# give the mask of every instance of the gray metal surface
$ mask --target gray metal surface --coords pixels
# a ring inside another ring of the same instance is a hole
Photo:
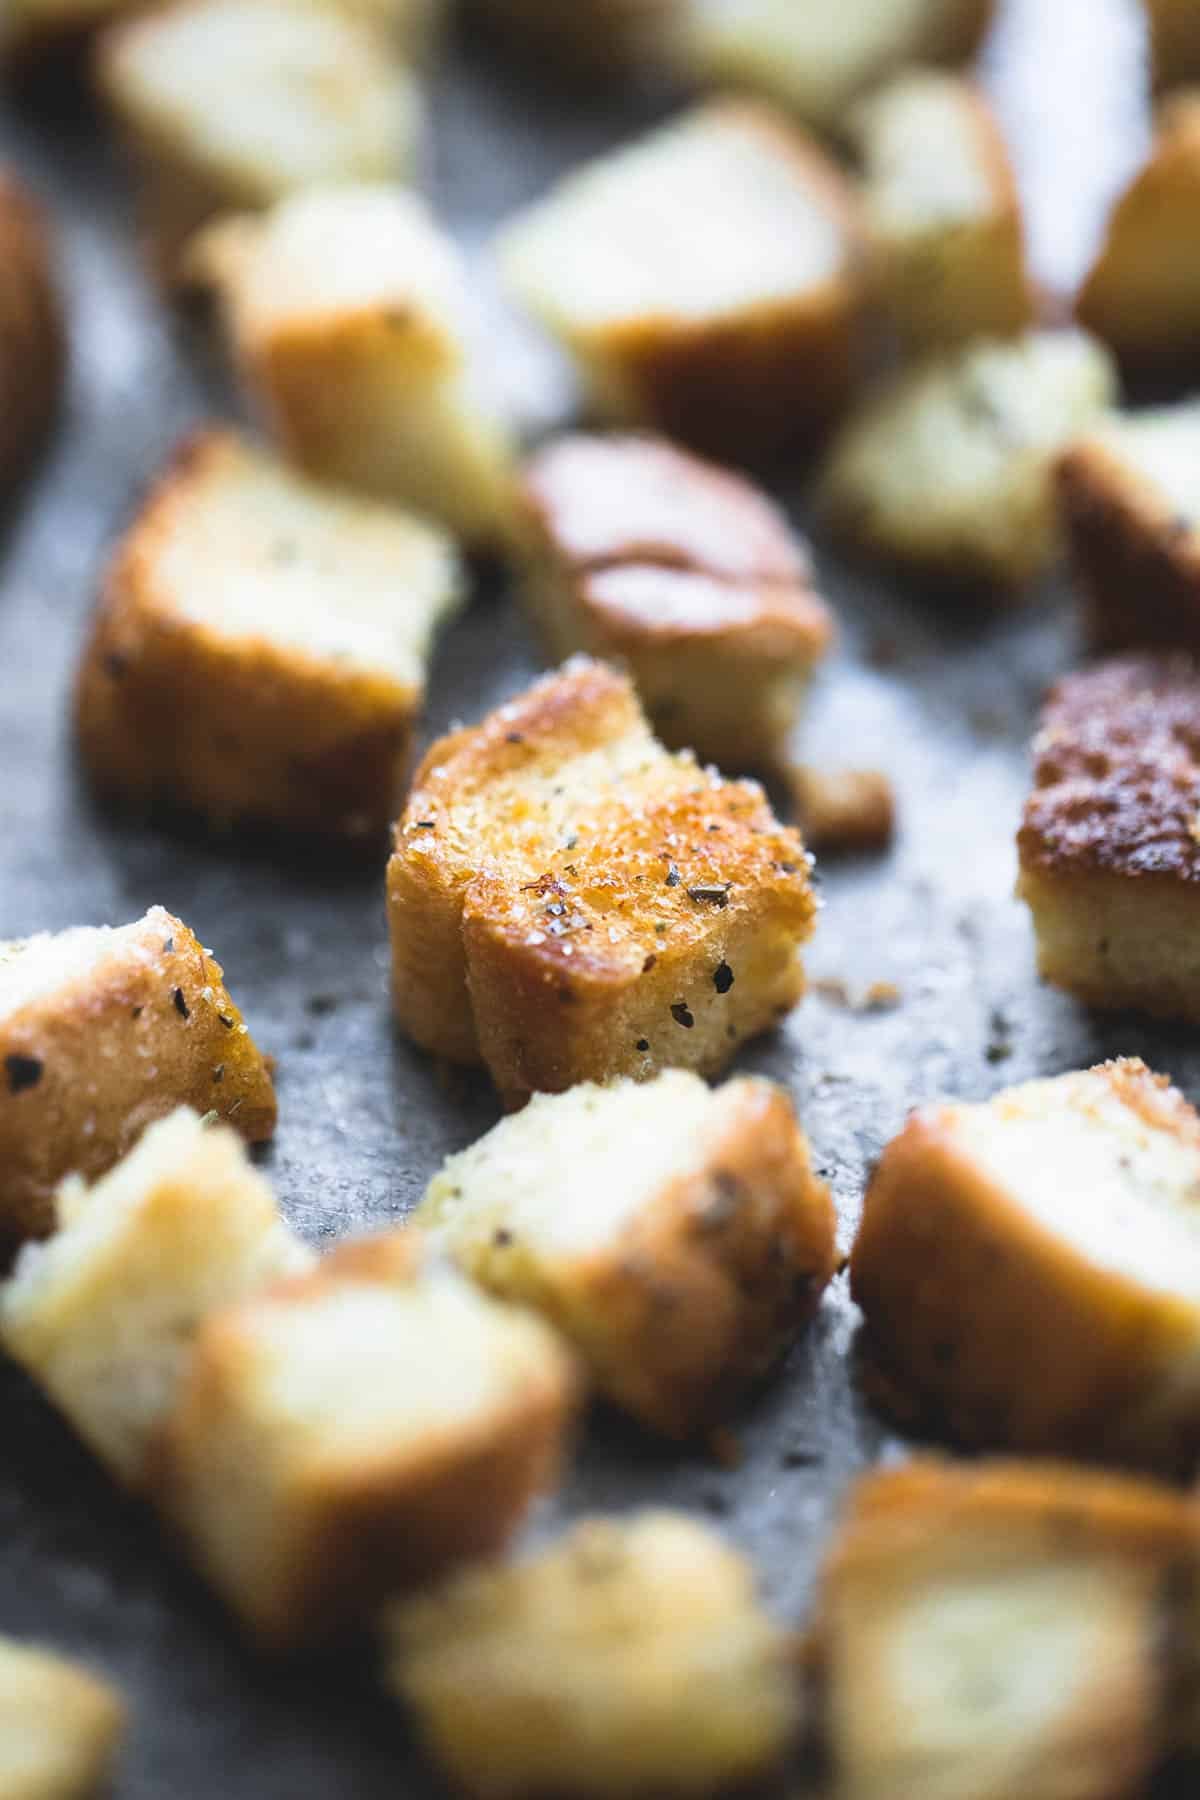
[[[157,901],[179,912],[216,951],[260,1042],[279,1057],[280,1134],[267,1162],[289,1216],[316,1243],[401,1218],[445,1152],[471,1141],[496,1115],[483,1080],[445,1081],[389,1029],[381,867],[359,870],[152,834],[97,815],[76,776],[66,726],[67,688],[103,554],[140,488],[185,426],[223,401],[211,357],[164,312],[138,273],[122,176],[81,96],[53,85],[0,99],[0,149],[45,191],[62,223],[74,346],[71,402],[46,461],[12,508],[0,542],[0,937],[88,922],[123,922]],[[843,568],[818,544],[823,579],[844,620],[842,650],[819,695],[804,740],[814,759],[884,765],[898,786],[903,830],[889,858],[823,870],[825,911],[809,962],[818,987],[787,1027],[740,1059],[790,1087],[834,1188],[848,1245],[868,1165],[913,1103],[943,1093],[982,1097],[1006,1081],[1139,1052],[1200,1098],[1200,1053],[1187,1035],[1091,1018],[1035,983],[1028,921],[1010,897],[1029,728],[1042,689],[1077,656],[1069,602],[1060,591],[1007,618],[958,615]],[[90,1655],[129,1691],[136,1715],[117,1800],[281,1800],[435,1792],[407,1749],[401,1720],[375,1693],[369,1660],[274,1668],[247,1653],[217,1606],[163,1546],[152,1519],[118,1498],[40,1399],[8,1371],[0,1373],[0,1627]],[[850,1356],[855,1317],[839,1281],[810,1337],[739,1425],[744,1457],[736,1470],[662,1449],[608,1418],[590,1429],[564,1491],[536,1528],[584,1509],[676,1502],[718,1518],[760,1565],[771,1601],[785,1617],[800,1618],[816,1557],[847,1481],[889,1441],[856,1393]],[[1042,275],[1059,285],[1078,273],[1110,192],[1137,153],[1142,123],[1138,38],[1128,0],[1010,0],[988,67],[1017,144]],[[435,109],[434,191],[468,247],[560,166],[627,133],[655,104],[631,101],[618,115],[526,89],[461,54],[445,76]],[[503,592],[482,592],[446,641],[434,671],[428,733],[482,712],[538,666],[518,614]],[[509,382],[531,381],[532,413],[553,409],[540,358],[504,329]],[[889,1013],[859,1014],[837,997],[894,981],[901,1003]]]

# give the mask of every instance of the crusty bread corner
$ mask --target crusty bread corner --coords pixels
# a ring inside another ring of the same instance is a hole
[[[94,1181],[130,1150],[146,1126],[183,1104],[228,1122],[250,1143],[271,1137],[277,1120],[275,1095],[268,1067],[224,984],[222,969],[186,925],[159,906],[139,921],[114,930],[87,928],[0,945],[0,1247],[4,1258],[27,1237],[44,1235],[54,1226],[54,1192],[70,1172]]]
[[[1021,1792],[1046,1800],[1104,1800],[1141,1791],[1177,1742],[1195,1688],[1191,1657],[1200,1539],[1194,1507],[1169,1489],[1049,1463],[953,1465],[926,1459],[864,1477],[853,1490],[819,1582],[814,1628],[814,1654],[835,1794],[851,1800],[1007,1800]]]
[[[799,1719],[791,1640],[764,1612],[749,1564],[704,1526],[684,1515],[650,1510],[619,1520],[587,1518],[549,1548],[518,1563],[468,1570],[434,1591],[392,1608],[387,1621],[388,1681],[407,1702],[435,1760],[463,1793],[485,1800],[568,1792],[594,1800],[649,1800],[650,1795],[709,1796],[775,1772],[795,1737]]]
[[[26,1245],[9,1280],[0,1287],[0,1340],[116,1476],[131,1488],[141,1483],[156,1432],[170,1410],[192,1340],[207,1314],[280,1277],[309,1269],[314,1257],[283,1223],[270,1187],[249,1162],[240,1139],[227,1127],[206,1124],[186,1107],[148,1128],[131,1153],[90,1189],[77,1177],[65,1183],[57,1198],[57,1230],[46,1243]]]
[[[801,708],[809,680],[835,635],[831,614],[815,590],[810,560],[780,511],[745,479],[650,437],[578,435],[557,439],[527,463],[522,488],[526,546],[521,594],[553,659],[584,651],[626,666],[661,739],[733,770],[776,765]]]
[[[94,783],[104,795],[143,810],[195,813],[217,830],[246,821],[349,843],[381,839],[396,814],[436,628],[460,606],[465,584],[457,554],[444,534],[409,515],[308,481],[223,428],[197,432],[178,449],[113,555],[77,680],[76,721],[81,752]]]
[[[878,1369],[917,1419],[967,1444],[1142,1467],[1170,1474],[1189,1474],[1200,1457],[1200,1287],[1188,1277],[1200,1223],[1200,1119],[1177,1091],[1138,1061],[1127,1060],[1006,1091],[985,1105],[946,1104],[922,1109],[886,1149],[870,1186],[851,1262],[851,1291],[865,1313],[867,1366]]]
[[[337,1249],[310,1275],[286,1281],[209,1318],[200,1331],[174,1410],[159,1437],[152,1492],[197,1565],[261,1644],[278,1649],[334,1637],[367,1621],[387,1596],[454,1563],[496,1553],[516,1528],[535,1496],[557,1476],[579,1388],[575,1364],[557,1336],[535,1316],[486,1298],[449,1267],[428,1258],[418,1235],[410,1231]]]
[[[720,101],[697,107],[643,139],[568,176],[550,195],[508,224],[498,241],[502,275],[515,298],[562,340],[579,364],[598,417],[622,425],[648,425],[702,452],[737,461],[761,461],[817,441],[843,410],[856,373],[862,296],[862,226],[852,189],[831,160],[783,116],[756,102]],[[704,217],[704,234],[679,233],[679,219]]]
[[[603,665],[579,658],[480,722],[433,745],[415,779],[388,871],[395,1011],[403,1027],[424,1047],[456,1061],[483,1060],[509,1106],[535,1092],[681,1065],[714,1076],[744,1039],[766,1029],[796,1003],[804,984],[797,950],[813,929],[816,905],[808,878],[809,860],[798,835],[777,823],[756,784],[725,782],[684,755],[671,756],[652,738],[628,681]]]
[[[19,478],[44,440],[58,406],[65,366],[65,331],[57,290],[49,228],[42,210],[15,174],[0,170],[0,490]]]
[[[836,1265],[835,1220],[828,1190],[812,1171],[808,1147],[786,1093],[763,1080],[736,1080],[713,1093],[691,1073],[670,1069],[647,1084],[579,1085],[562,1095],[540,1095],[469,1149],[450,1158],[428,1189],[415,1221],[473,1278],[496,1295],[533,1306],[557,1326],[582,1354],[600,1388],[649,1426],[677,1439],[719,1422],[810,1321]],[[561,1217],[559,1177],[566,1166],[576,1171],[571,1222]]]
[[[120,1694],[105,1681],[53,1652],[0,1636],[0,1790],[7,1800],[95,1800],[111,1775],[126,1722],[126,1708]]]
[[[1115,399],[1116,372],[1102,347],[1083,333],[1038,331],[1013,340],[985,340],[922,361],[892,379],[851,418],[834,444],[822,479],[820,502],[832,526],[848,542],[881,560],[953,587],[971,585],[997,598],[1018,592],[1052,561],[1058,545],[1053,466],[1058,451],[1088,428]]]
[[[1149,32],[1153,78],[1159,88],[1168,88],[1200,80],[1200,21],[1191,0],[1143,0]]]

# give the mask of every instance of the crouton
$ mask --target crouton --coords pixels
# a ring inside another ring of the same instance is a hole
[[[1158,87],[1167,87],[1200,80],[1200,18],[1193,0],[1143,0],[1149,29],[1153,78]]]
[[[851,1262],[852,1293],[865,1313],[868,1365],[879,1369],[917,1416],[966,1444],[1121,1463],[1173,1473],[1191,1471],[1200,1453],[1200,1285],[1191,1273],[1200,1232],[1200,1119],[1177,1091],[1134,1059],[1008,1090],[984,1105],[944,1104],[919,1110],[885,1151],[871,1184]]]
[[[861,1479],[820,1579],[814,1636],[833,1793],[840,1800],[1101,1800],[1140,1793],[1169,1748],[1178,1716],[1181,1645],[1194,1631],[1199,1535],[1194,1507],[1165,1487],[1051,1464],[954,1465],[925,1459]]]
[[[469,12],[482,25],[511,48],[524,54],[544,73],[552,71],[557,81],[565,74],[597,81],[649,74],[666,75],[676,66],[678,32],[688,13],[692,0],[576,0],[568,7],[559,0],[470,0]]]
[[[854,5],[832,6],[825,0],[691,0],[685,25],[683,59],[701,81],[764,93],[822,131],[839,132],[853,101],[907,65],[924,61],[963,61],[973,54],[991,19],[994,0],[855,0]]]
[[[1150,156],[1114,207],[1101,251],[1080,292],[1075,308],[1078,321],[1110,346],[1134,376],[1184,375],[1200,366],[1200,253],[1193,246],[1192,220],[1200,203],[1200,94],[1189,94],[1164,108]]]
[[[58,1192],[56,1233],[45,1243],[26,1245],[0,1295],[0,1343],[21,1363],[120,1482],[138,1487],[158,1428],[170,1410],[190,1345],[204,1316],[279,1277],[308,1270],[314,1257],[282,1222],[270,1187],[250,1164],[239,1139],[227,1127],[207,1125],[186,1106],[148,1128],[135,1149],[93,1187],[72,1176]]]
[[[889,847],[895,832],[895,797],[890,779],[884,771],[869,769],[822,770],[797,764],[789,771],[795,807],[805,841],[812,849],[827,853],[880,851]]]
[[[420,1239],[410,1231],[340,1248],[314,1271],[213,1315],[202,1328],[160,1441],[155,1493],[198,1565],[259,1640],[276,1649],[329,1637],[363,1622],[389,1593],[432,1576],[455,1561],[494,1553],[516,1528],[534,1496],[555,1479],[577,1393],[574,1365],[556,1335],[535,1317],[487,1298],[450,1268],[425,1257]]]
[[[249,400],[286,456],[312,475],[425,513],[474,546],[503,547],[514,529],[515,453],[509,428],[489,387],[481,345],[475,341],[467,276],[454,247],[416,197],[375,184],[326,186],[288,199],[262,217],[223,220],[198,236],[187,257],[187,279],[217,292],[233,351]]]
[[[1120,658],[1065,678],[1050,694],[1035,743],[1034,785],[1018,837],[1020,872],[1018,892],[1032,910],[1041,976],[1091,1006],[1109,1011],[1131,1009],[1160,1017],[1200,1021],[1200,806],[1200,670],[1188,656]]]
[[[1068,447],[1058,462],[1058,492],[1074,570],[1081,593],[1088,636],[1094,649],[1115,650],[1152,646],[1200,650],[1200,481],[1200,404],[1195,401],[1124,417],[1114,416]]]
[[[118,928],[81,928],[0,944],[0,1264],[24,1238],[46,1235],[54,1226],[54,1194],[70,1172],[94,1181],[130,1150],[146,1126],[184,1103],[227,1120],[250,1143],[270,1138],[275,1127],[276,1103],[269,1070],[224,985],[222,969],[181,920],[155,906],[140,921]]]
[[[456,552],[442,533],[399,511],[311,484],[223,429],[196,433],[176,454],[114,554],[79,674],[76,701],[78,737],[95,784],[107,795],[152,809],[161,804],[199,814],[218,829],[246,819],[341,840],[380,837],[395,817],[435,630],[459,606],[464,586]]]
[[[636,1796],[708,1796],[772,1771],[788,1750],[799,1718],[790,1639],[765,1615],[747,1562],[697,1521],[666,1511],[646,1511],[622,1520],[585,1519],[551,1547],[518,1563],[462,1572],[435,1591],[392,1608],[388,1621],[388,1680],[406,1700],[435,1759],[463,1791],[482,1800],[568,1795],[590,1800],[632,1800]]]
[[[907,74],[859,105],[852,118],[852,135],[863,165],[867,227],[871,243],[874,281],[885,311],[903,344],[919,351],[981,338],[1019,333],[1033,323],[1032,293],[1026,273],[1021,209],[1008,153],[996,119],[977,86],[948,74],[927,71]]]
[[[1036,332],[1012,341],[979,341],[914,366],[891,381],[852,418],[833,447],[820,495],[830,521],[845,539],[884,560],[951,584],[976,583],[999,594],[1022,586],[1051,563],[1057,544],[1053,465],[1057,451],[1088,427],[1114,399],[1115,376],[1106,352],[1080,332]]]
[[[412,169],[421,125],[421,107],[416,84],[372,28],[336,7],[299,0],[174,0],[159,9],[112,26],[98,42],[97,69],[102,90],[129,141],[140,176],[143,227],[153,262],[162,278],[174,281],[182,246],[211,215],[223,210],[267,207],[288,194],[320,182],[398,180]]]
[[[6,0],[0,11],[0,68],[7,73],[9,64],[19,68],[31,57],[77,40],[99,27],[135,10],[142,0]]]
[[[64,372],[64,333],[53,271],[50,239],[43,213],[16,176],[0,170],[0,491],[8,487],[21,475],[46,436],[58,405]]]
[[[558,441],[532,459],[523,484],[530,543],[524,597],[555,660],[582,649],[628,666],[657,732],[668,745],[693,748],[702,757],[736,769],[775,764],[799,712],[811,674],[834,635],[830,613],[814,591],[810,560],[771,501],[739,477],[650,438],[572,436]]]
[[[125,1721],[125,1706],[114,1689],[82,1668],[50,1652],[0,1637],[0,1789],[6,1800],[93,1800],[111,1773]]]
[[[842,409],[852,381],[861,297],[858,220],[852,193],[834,165],[787,122],[764,107],[724,102],[704,106],[574,174],[505,229],[500,242],[501,270],[513,294],[559,338],[578,361],[598,415],[622,424],[645,423],[702,451],[736,460],[766,458],[819,436]]]
[[[742,1043],[788,1012],[804,989],[798,948],[811,932],[817,908],[808,877],[810,861],[797,834],[777,824],[758,785],[723,781],[684,753],[670,755],[653,739],[628,681],[601,664],[578,658],[481,722],[433,744],[421,766],[396,835],[388,876],[395,1012],[404,1029],[422,1046],[456,1062],[484,1061],[508,1106],[520,1104],[531,1093],[629,1074],[645,1080],[669,1065],[716,1075]]]
[[[786,1093],[763,1080],[736,1080],[714,1093],[690,1072],[669,1069],[645,1084],[578,1085],[565,1094],[536,1096],[524,1111],[503,1121],[474,1146],[449,1159],[428,1189],[415,1221],[487,1290],[543,1312],[581,1352],[601,1390],[652,1428],[679,1438],[719,1421],[807,1325],[836,1266],[835,1219],[827,1188],[812,1173],[808,1148]],[[577,1171],[572,1204],[563,1211],[558,1177],[565,1166]]]

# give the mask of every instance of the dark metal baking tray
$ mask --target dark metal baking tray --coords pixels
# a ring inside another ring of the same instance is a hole
[[[92,809],[74,769],[66,717],[69,681],[105,551],[143,485],[185,427],[226,402],[212,356],[163,309],[139,272],[124,177],[80,91],[55,76],[0,100],[0,149],[46,194],[62,227],[74,354],[70,402],[46,458],[9,513],[0,542],[0,938],[87,922],[123,922],[157,901],[179,912],[216,951],[261,1043],[279,1057],[280,1133],[267,1163],[291,1220],[316,1243],[402,1218],[445,1153],[470,1141],[497,1116],[483,1079],[443,1077],[389,1028],[381,865],[353,871],[313,855],[189,841],[115,822]],[[784,1029],[739,1059],[790,1087],[835,1192],[848,1244],[870,1162],[913,1104],[940,1094],[979,1097],[1012,1080],[1138,1052],[1200,1099],[1200,1053],[1191,1035],[1089,1016],[1035,982],[1028,918],[1010,896],[1029,730],[1042,689],[1079,654],[1065,589],[1002,617],[940,606],[841,564],[818,542],[821,576],[843,619],[842,650],[820,689],[803,741],[814,758],[886,766],[899,789],[902,829],[890,857],[823,869],[824,914],[809,958],[815,991]],[[0,1374],[0,1627],[91,1657],[129,1692],[135,1717],[117,1800],[287,1800],[326,1795],[368,1800],[438,1791],[410,1750],[399,1714],[379,1696],[367,1654],[297,1667],[272,1666],[247,1651],[219,1607],[164,1546],[152,1519],[117,1495],[37,1395],[9,1370]],[[560,1499],[547,1506],[535,1529],[587,1509],[676,1503],[716,1519],[754,1558],[780,1614],[801,1619],[816,1559],[847,1482],[892,1441],[856,1391],[850,1354],[856,1319],[840,1280],[808,1339],[739,1423],[740,1467],[663,1449],[609,1418],[590,1428]],[[1133,0],[1008,0],[987,63],[1020,159],[1041,276],[1058,287],[1080,271],[1113,188],[1138,154],[1145,112]],[[433,103],[435,198],[474,255],[492,223],[572,161],[620,139],[664,108],[661,96],[594,102],[525,84],[466,45],[453,54]],[[436,659],[426,733],[482,711],[523,684],[539,665],[516,608],[499,585],[484,583]],[[503,330],[509,380],[529,380],[534,409],[553,409],[539,357]],[[879,980],[896,983],[899,1006],[863,1014],[843,1002]]]

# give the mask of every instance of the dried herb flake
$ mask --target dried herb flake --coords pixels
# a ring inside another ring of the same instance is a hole
[[[41,1060],[30,1056],[15,1053],[6,1056],[5,1061],[9,1094],[15,1095],[32,1088],[38,1084],[43,1074],[44,1066]]]
[[[687,1004],[683,1002],[678,1002],[671,1005],[670,1011],[673,1018],[681,1027],[691,1030],[695,1024],[695,1018]]]

